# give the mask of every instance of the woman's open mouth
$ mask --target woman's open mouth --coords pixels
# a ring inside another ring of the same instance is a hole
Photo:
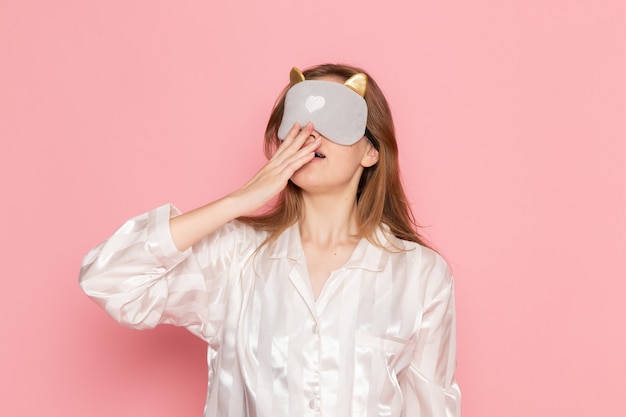
[[[316,152],[315,153],[315,158],[325,158],[325,156],[323,154]]]

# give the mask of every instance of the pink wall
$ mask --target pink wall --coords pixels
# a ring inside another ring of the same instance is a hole
[[[376,76],[392,104],[400,140],[404,178],[417,215],[452,266],[456,276],[459,325],[458,378],[464,391],[464,417],[626,415],[623,379],[625,371],[626,218],[626,47],[626,7],[624,1],[531,0],[316,2],[266,0],[262,2],[188,1],[1,0],[0,4],[0,154],[2,276],[0,376],[0,416],[201,416],[207,371],[202,343],[180,329],[164,328],[145,333],[120,328],[79,291],[76,278],[82,256],[130,216],[171,200],[185,211],[241,185],[262,164],[261,139],[266,117],[293,64],[304,67],[325,61],[342,61],[363,66]]]

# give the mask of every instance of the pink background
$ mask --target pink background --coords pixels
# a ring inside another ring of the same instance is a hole
[[[626,209],[626,3],[620,0],[531,0],[315,2],[266,0],[262,2],[110,0],[0,1],[0,151],[2,288],[1,311],[0,416],[201,416],[206,386],[204,345],[183,330],[166,327],[144,333],[119,327],[78,290],[77,277],[82,256],[133,215],[170,201],[185,211],[216,198],[244,183],[262,164],[261,140],[266,118],[293,65],[304,67],[329,60],[365,66],[377,79],[391,103],[397,125],[404,179],[418,219],[426,226],[426,234],[448,259],[456,276],[458,319],[458,377],[464,393],[464,417],[626,415],[623,377],[625,373]]]

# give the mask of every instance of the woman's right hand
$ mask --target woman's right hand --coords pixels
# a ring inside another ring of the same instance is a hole
[[[310,122],[301,129],[299,124],[295,123],[270,160],[239,190],[231,194],[231,197],[242,198],[245,208],[239,215],[251,214],[262,207],[285,188],[289,180],[296,171],[314,158],[315,152],[322,140],[318,137],[312,141],[307,142],[313,131],[314,126]]]
[[[302,128],[297,122],[291,129],[270,160],[240,189],[220,199],[201,207],[176,217],[170,219],[170,229],[173,240],[177,248],[182,252],[227,222],[241,216],[251,214],[262,207],[284,189],[292,175],[305,164],[311,161],[315,156],[315,150],[320,146],[321,138],[307,142],[314,128],[311,122]]]

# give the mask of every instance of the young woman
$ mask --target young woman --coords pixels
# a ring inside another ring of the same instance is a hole
[[[185,327],[208,343],[209,383],[204,415],[228,417],[363,416],[447,417],[460,416],[460,393],[455,380],[455,322],[453,282],[445,261],[419,238],[400,180],[395,134],[389,107],[378,85],[363,70],[343,65],[322,65],[303,72],[293,68],[290,82],[273,109],[264,138],[269,161],[247,184],[223,198],[182,215],[172,206],[161,207],[132,219],[104,243],[93,249],[84,259],[80,280],[82,289],[120,323],[138,329],[151,328],[163,322]],[[260,215],[250,215],[271,203],[271,207]]]

